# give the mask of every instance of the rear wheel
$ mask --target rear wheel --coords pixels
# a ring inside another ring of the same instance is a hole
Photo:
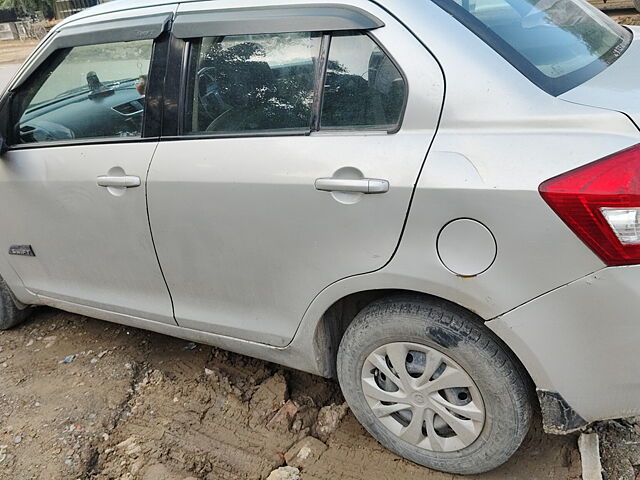
[[[467,312],[448,302],[405,297],[376,302],[360,312],[343,337],[338,354],[338,376],[343,393],[354,414],[367,430],[386,447],[403,457],[430,468],[452,473],[473,474],[488,471],[502,464],[517,450],[529,428],[531,416],[531,389],[527,377],[519,363],[494,334]]]
[[[30,308],[22,304],[16,299],[3,279],[0,276],[0,330],[7,330],[16,326],[24,321],[28,316]]]

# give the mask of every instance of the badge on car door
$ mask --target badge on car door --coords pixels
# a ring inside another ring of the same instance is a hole
[[[36,256],[31,245],[12,245],[9,249],[9,253],[10,255],[14,255],[29,256],[34,257]]]

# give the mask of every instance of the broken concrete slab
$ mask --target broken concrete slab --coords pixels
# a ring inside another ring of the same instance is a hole
[[[582,433],[578,440],[578,444],[581,457],[582,471],[582,480],[602,480],[602,468],[600,456],[599,439],[597,433]]]

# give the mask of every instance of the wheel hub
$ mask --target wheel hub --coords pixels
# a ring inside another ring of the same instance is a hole
[[[410,397],[413,406],[417,407],[421,407],[425,405],[427,401],[425,397],[421,394],[417,392],[414,392]]]
[[[475,383],[463,368],[447,355],[437,349],[409,342],[396,342],[379,347],[367,357],[362,369],[362,386],[366,401],[380,422],[401,439],[415,446],[433,451],[456,451],[468,447],[479,437],[485,422],[485,408],[479,391]]]

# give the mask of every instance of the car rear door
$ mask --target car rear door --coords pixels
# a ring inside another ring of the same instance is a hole
[[[416,182],[437,127],[444,96],[443,74],[429,52],[398,22],[368,1],[356,1],[325,7],[312,4],[274,8],[255,2],[257,8],[230,9],[231,3],[219,0],[181,4],[173,27],[175,64],[185,63],[183,94],[166,100],[164,135],[154,156],[148,179],[149,217],[160,262],[172,295],[179,326],[280,346],[290,342],[308,305],[323,288],[343,278],[380,269],[390,260],[399,241]]]
[[[172,6],[93,17],[90,22],[69,23],[40,48],[42,53],[25,66],[26,72],[12,87],[10,127],[11,148],[0,160],[0,248],[27,288],[41,297],[46,303],[73,310],[80,306],[94,308],[95,316],[108,312],[175,324],[169,293],[161,273],[153,246],[147,216],[145,179],[158,139],[153,103],[162,87],[162,74],[158,81],[148,77],[153,64],[166,65],[167,28],[172,15]]]

